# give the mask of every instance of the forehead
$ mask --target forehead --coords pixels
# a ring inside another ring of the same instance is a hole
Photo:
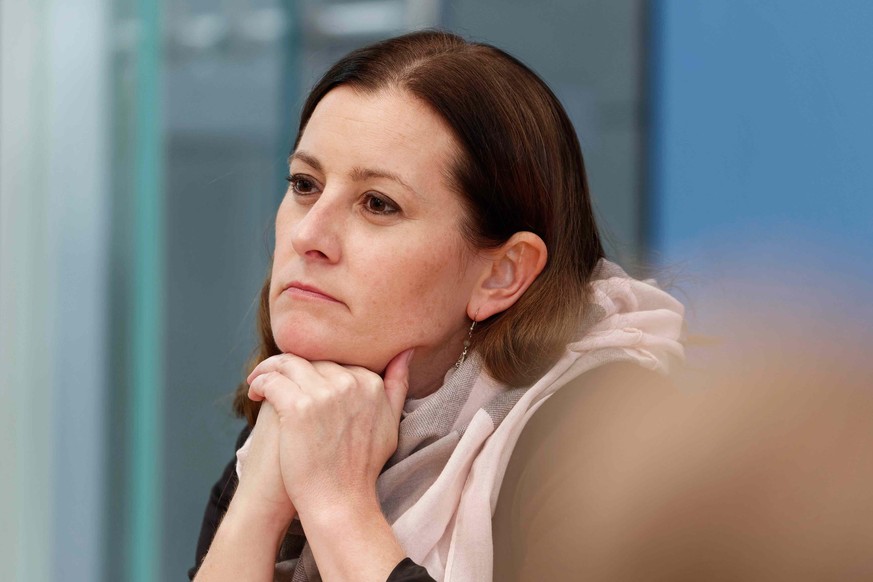
[[[371,165],[390,166],[392,170],[403,171],[411,179],[422,173],[426,179],[432,179],[434,172],[445,173],[457,150],[455,140],[447,125],[427,104],[400,89],[386,89],[373,93],[366,93],[342,85],[332,90],[320,101],[306,125],[298,147],[319,157],[329,156],[329,162],[338,165],[348,164],[366,167]]]

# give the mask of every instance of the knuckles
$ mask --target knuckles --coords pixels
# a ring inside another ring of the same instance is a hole
[[[348,395],[357,387],[358,381],[356,377],[349,372],[344,370],[344,371],[336,375],[332,382],[333,386],[331,388],[344,396]]]
[[[272,372],[263,372],[251,380],[249,387],[250,393],[254,393],[265,397],[265,390],[271,380]]]
[[[381,395],[384,391],[384,387],[382,379],[378,375],[372,374],[369,378],[365,385],[365,387],[371,395]]]
[[[296,417],[301,418],[305,418],[311,415],[318,407],[313,398],[303,395],[302,395],[292,400],[290,404],[290,411],[293,412]]]
[[[291,354],[280,354],[267,359],[257,366],[253,374],[257,374],[250,382],[250,394],[255,394],[268,401],[284,416],[291,415],[302,417],[319,414],[320,411],[333,407],[348,408],[348,400],[354,400],[356,409],[365,403],[378,408],[385,396],[383,379],[377,374],[364,368],[344,366],[330,362],[317,362],[313,364]],[[316,377],[321,376],[317,385],[298,385],[291,379],[299,368],[306,365],[314,366]]]

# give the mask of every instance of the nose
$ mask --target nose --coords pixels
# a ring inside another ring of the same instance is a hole
[[[298,218],[292,229],[291,243],[297,255],[307,260],[329,263],[335,263],[340,260],[342,247],[341,238],[343,228],[342,224],[341,207],[335,195],[325,190],[314,203],[307,207],[303,207],[304,211]]]

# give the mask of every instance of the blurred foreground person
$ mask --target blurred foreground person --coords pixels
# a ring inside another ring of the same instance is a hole
[[[839,311],[839,291],[825,297],[796,292],[792,302],[774,294],[758,299],[758,307],[725,311],[718,342],[703,348],[705,364],[694,364],[672,384],[640,389],[622,373],[610,373],[595,390],[557,393],[526,428],[506,476],[495,518],[495,580],[690,581],[754,581],[873,580],[873,337],[867,324]],[[528,524],[523,530],[509,526],[514,523]],[[541,547],[550,547],[545,561]],[[523,464],[514,459],[534,459]]]

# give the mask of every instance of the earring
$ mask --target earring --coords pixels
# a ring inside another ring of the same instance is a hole
[[[455,369],[459,368],[465,360],[471,343],[472,334],[477,322],[475,319],[472,322],[468,332],[468,336],[463,345],[463,350],[459,358],[455,364]],[[478,309],[477,312],[478,315]]]

